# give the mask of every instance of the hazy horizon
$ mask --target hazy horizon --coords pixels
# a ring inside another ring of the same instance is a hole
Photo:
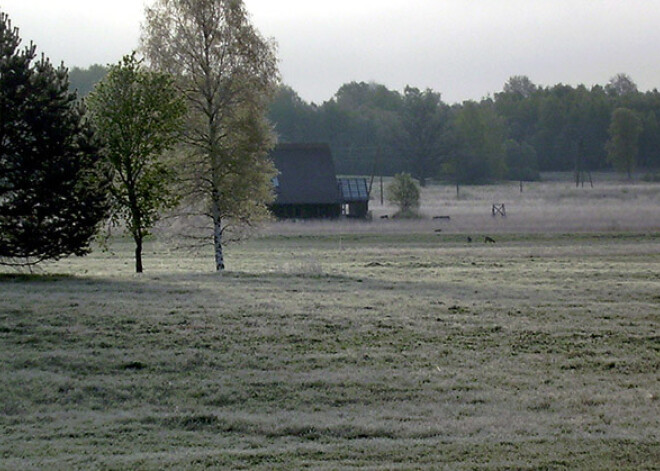
[[[321,103],[331,98],[341,85],[353,81],[376,82],[398,91],[409,85],[437,90],[448,103],[481,98],[498,92],[511,75],[525,75],[538,85],[603,85],[619,72],[630,75],[642,91],[657,88],[660,81],[660,64],[648,56],[660,39],[660,0],[634,1],[502,0],[497,2],[449,0],[417,0],[413,2],[397,0],[336,0],[331,4],[294,0],[244,0],[254,24],[264,36],[277,41],[282,79],[308,102]],[[33,40],[39,50],[56,63],[62,61],[70,68],[113,63],[137,47],[143,13],[143,2],[133,0],[95,1],[93,9],[80,0],[62,0],[56,3],[48,0],[0,0],[0,7],[20,30],[24,43]]]

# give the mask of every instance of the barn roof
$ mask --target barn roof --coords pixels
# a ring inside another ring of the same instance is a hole
[[[369,192],[366,178],[338,178],[337,180],[342,196],[343,202],[347,203],[354,202],[360,202],[369,201]]]
[[[276,191],[276,205],[293,204],[341,204],[341,197],[337,183],[334,164],[329,146],[325,144],[279,144],[271,153],[271,157],[279,174],[274,180]]]

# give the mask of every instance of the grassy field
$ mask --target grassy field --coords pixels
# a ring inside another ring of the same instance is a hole
[[[113,238],[110,252],[97,251],[85,258],[60,261],[34,274],[0,273],[0,469],[139,469],[631,469],[658,469],[660,450],[660,226],[644,221],[628,230],[562,232],[518,231],[516,226],[495,232],[470,220],[468,232],[450,225],[470,215],[459,211],[463,199],[448,207],[455,217],[437,234],[429,221],[348,226],[332,232],[327,225],[272,225],[262,236],[228,251],[229,272],[221,276],[211,273],[211,254],[176,251],[159,238],[147,245],[144,276],[132,275],[131,242]],[[488,230],[498,243],[486,245],[479,237]]]

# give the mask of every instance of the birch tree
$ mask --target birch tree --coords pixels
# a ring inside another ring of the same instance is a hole
[[[273,197],[271,180],[277,172],[267,156],[268,151],[274,144],[274,135],[266,117],[269,104],[278,84],[277,62],[273,44],[265,40],[253,26],[241,0],[156,0],[146,11],[146,20],[143,28],[142,47],[145,56],[154,67],[177,77],[177,84],[187,100],[189,112],[185,137],[187,151],[183,171],[188,177],[188,195],[192,205],[202,200],[205,214],[212,221],[216,271],[224,270],[223,242],[226,230],[234,225],[249,226],[268,214],[267,205]]]

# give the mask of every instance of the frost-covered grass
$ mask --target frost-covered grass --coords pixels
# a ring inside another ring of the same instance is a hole
[[[133,276],[130,243],[115,239],[112,254],[97,252],[85,259],[60,262],[37,276],[4,275],[0,279],[0,469],[511,469],[652,469],[657,466],[660,434],[659,370],[660,249],[656,235],[500,235],[496,245],[469,244],[456,235],[347,234],[323,236],[269,236],[232,249],[229,256],[230,273],[213,275],[208,258],[170,252],[154,241],[147,248],[145,276]]]
[[[644,218],[617,230],[588,224],[573,232],[570,225],[545,232],[514,225],[517,205],[504,199],[510,216],[493,221],[487,205],[484,225],[470,216],[497,188],[474,188],[469,199],[443,203],[451,221],[300,224],[273,224],[257,238],[227,250],[228,273],[214,275],[211,253],[174,250],[164,239],[151,240],[145,251],[145,275],[134,275],[130,240],[112,238],[109,251],[51,264],[32,276],[8,271],[0,275],[0,469],[257,469],[657,469],[660,453],[660,234],[655,186],[636,185],[637,201]],[[561,182],[547,182],[530,205],[561,200],[561,191],[573,192]],[[604,200],[613,207],[628,201],[614,187]],[[584,195],[569,194],[570,206],[586,204]],[[486,245],[482,235],[491,234],[498,242]],[[495,232],[495,224],[512,225]],[[439,186],[426,191],[448,191]]]

